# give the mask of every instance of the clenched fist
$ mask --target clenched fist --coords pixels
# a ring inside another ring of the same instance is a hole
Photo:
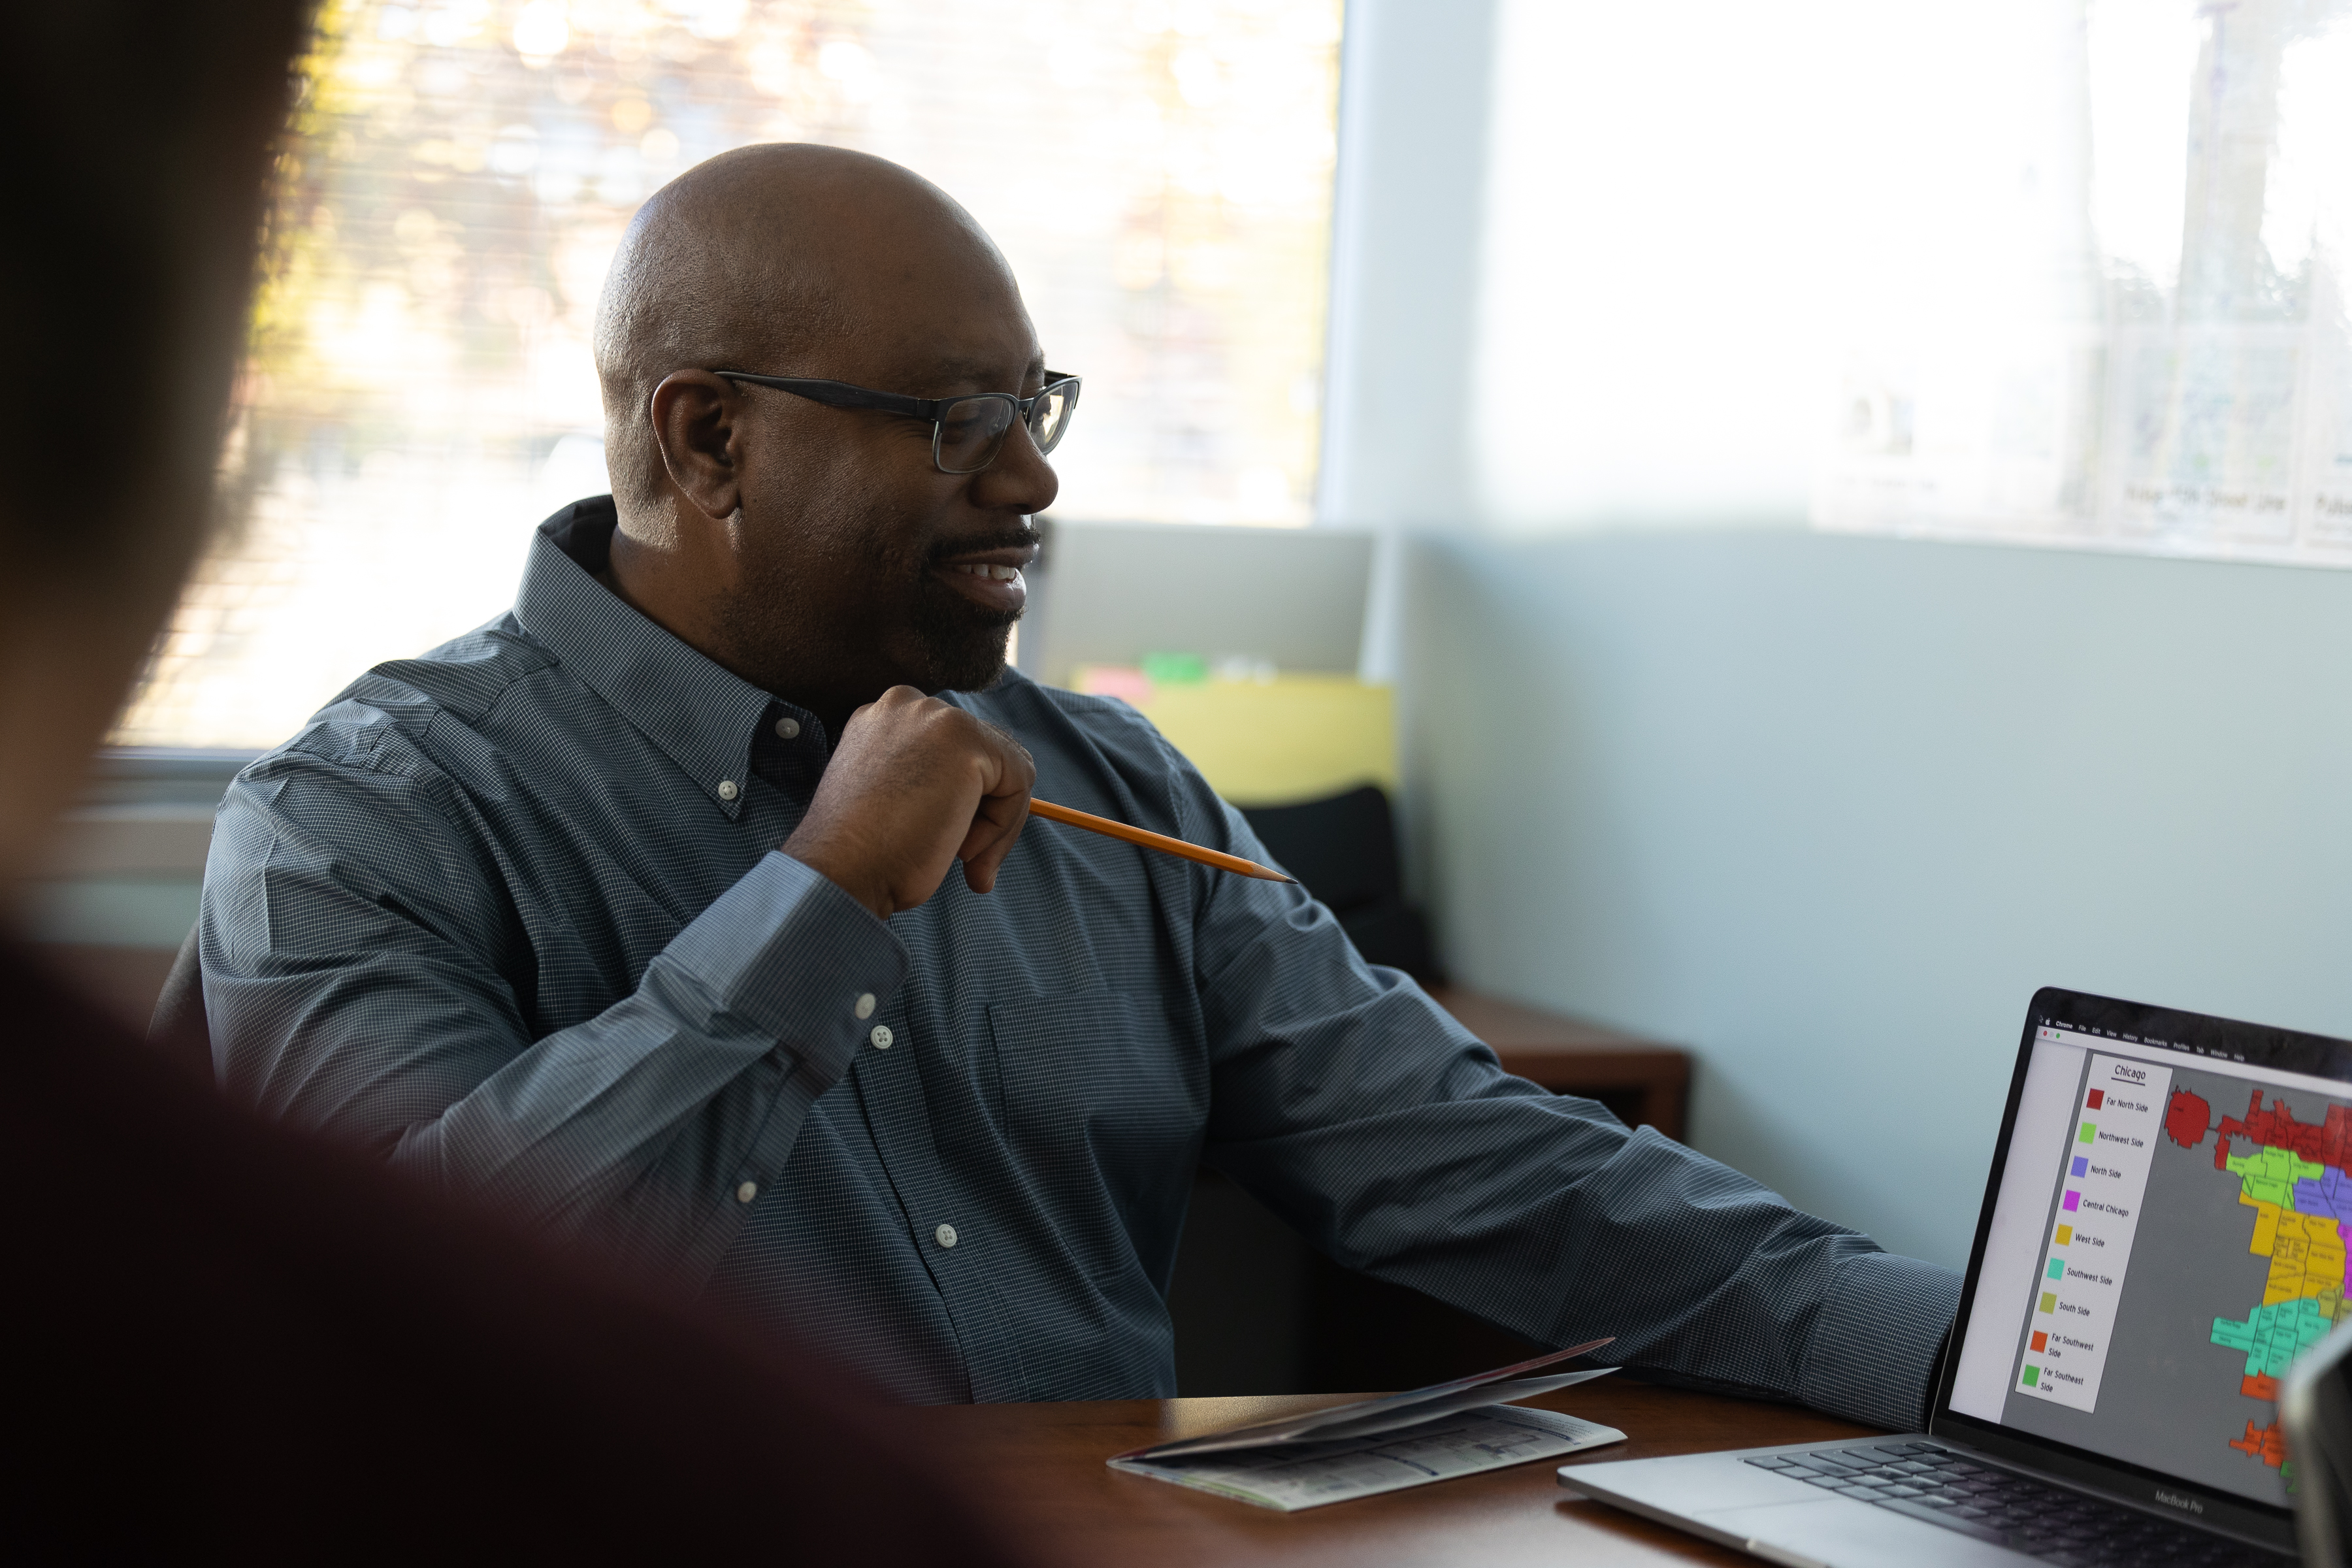
[[[803,820],[781,847],[840,886],[880,918],[923,904],[937,889],[953,859],[962,859],[967,884],[976,893],[987,893],[1026,819],[1036,771],[1031,756],[1015,740],[960,709],[900,685],[852,713]]]

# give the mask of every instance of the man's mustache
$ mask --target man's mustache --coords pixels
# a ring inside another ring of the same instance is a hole
[[[926,566],[937,565],[955,557],[984,552],[1010,549],[1034,549],[1042,543],[1042,531],[1033,524],[1025,523],[1013,529],[938,542],[927,552]]]

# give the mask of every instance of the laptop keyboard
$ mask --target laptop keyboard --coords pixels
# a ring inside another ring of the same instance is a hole
[[[1749,1458],[1747,1463],[1892,1510],[2065,1568],[2145,1563],[2216,1568],[2278,1568],[2287,1558],[1979,1463],[1925,1443],[1894,1443]]]

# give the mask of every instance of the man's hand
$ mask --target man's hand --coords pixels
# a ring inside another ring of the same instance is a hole
[[[975,893],[987,893],[1024,823],[1036,770],[1031,756],[1015,740],[961,710],[902,685],[853,712],[803,822],[782,847],[846,890],[880,918],[920,905],[935,892],[954,858],[963,860],[967,883]]]

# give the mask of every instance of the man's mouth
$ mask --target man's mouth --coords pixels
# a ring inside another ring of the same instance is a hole
[[[969,552],[941,559],[931,565],[930,573],[967,599],[1008,618],[1018,615],[1026,602],[1026,584],[1022,570],[1034,558],[1034,545],[1026,544]]]

